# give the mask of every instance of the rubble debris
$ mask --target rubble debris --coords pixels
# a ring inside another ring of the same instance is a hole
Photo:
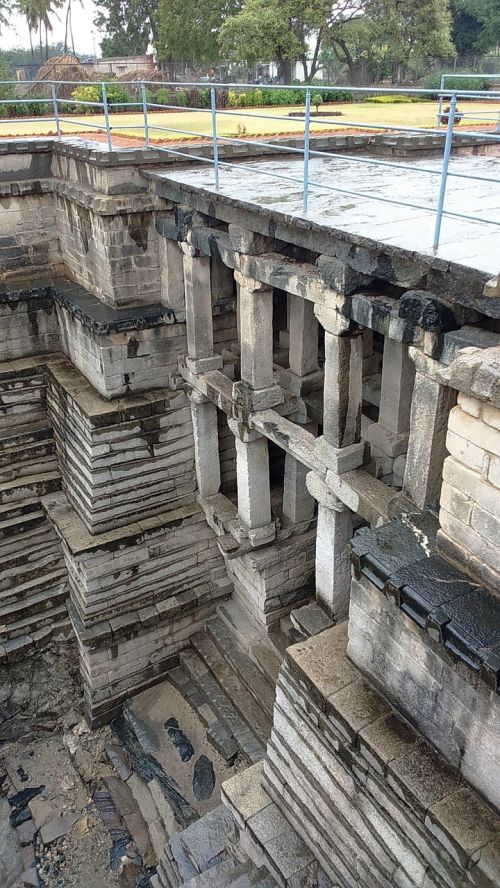
[[[201,755],[195,763],[193,781],[193,792],[195,797],[198,801],[202,800],[206,800],[210,798],[213,792],[215,785],[215,776],[212,762],[205,755]]]
[[[183,731],[180,728],[177,719],[171,717],[163,724],[174,746],[178,751],[182,762],[186,762],[190,760],[194,754],[194,749],[190,741]]]

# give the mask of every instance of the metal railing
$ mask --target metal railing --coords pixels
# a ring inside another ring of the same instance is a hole
[[[302,91],[304,96],[304,111],[301,117],[291,117],[280,114],[269,114],[249,109],[219,107],[218,90],[245,91],[259,89],[258,85],[245,84],[156,82],[120,82],[120,86],[129,86],[137,92],[137,101],[110,102],[108,96],[109,83],[85,83],[101,88],[101,102],[57,97],[57,87],[68,86],[70,82],[54,81],[36,84],[50,89],[50,98],[21,98],[3,100],[11,104],[39,102],[52,105],[53,117],[21,118],[25,122],[54,122],[58,139],[62,138],[64,124],[105,133],[107,149],[113,151],[113,133],[119,131],[143,133],[145,149],[151,148],[155,137],[154,149],[182,159],[213,165],[215,190],[221,189],[221,169],[231,168],[255,173],[255,168],[248,164],[221,159],[220,144],[250,145],[264,149],[266,154],[274,152],[302,157],[303,168],[300,176],[289,175],[269,169],[259,168],[260,174],[301,186],[303,214],[308,212],[310,191],[316,189],[431,212],[435,215],[433,245],[436,249],[439,245],[443,216],[499,226],[500,220],[446,209],[445,204],[448,179],[453,178],[500,184],[500,178],[450,170],[455,123],[465,118],[488,123],[500,118],[499,112],[473,112],[457,114],[457,99],[483,100],[500,102],[500,91],[452,91],[417,89],[382,89],[374,87],[348,87],[347,91],[355,95],[401,95],[437,99],[441,110],[437,118],[446,121],[446,128],[416,127],[361,122],[321,116],[318,120],[312,119],[311,106],[314,92],[346,91],[345,87],[304,86],[264,86],[265,90],[277,89]],[[310,177],[310,159],[315,157],[341,159],[351,163],[406,170],[436,177],[439,181],[436,205],[426,204],[316,181]],[[443,141],[443,155],[441,169],[332,151],[314,149],[311,145],[313,126],[374,133],[397,133],[405,135],[431,135]],[[220,131],[217,120],[223,116],[288,122],[296,125],[303,123],[303,147],[298,147],[275,141],[224,135]],[[148,88],[179,90],[208,89],[210,93],[210,107],[205,109],[152,102],[148,96]],[[161,125],[151,118],[151,114],[158,111],[169,112],[206,113],[210,114],[210,132]],[[159,144],[158,136],[152,134],[160,134],[163,141],[168,143],[168,136],[204,139],[212,150],[209,157],[178,148],[171,144]],[[90,108],[102,113],[104,123],[64,117],[66,106]],[[112,124],[114,111],[134,108],[140,116],[140,122]],[[475,141],[485,141],[500,144],[500,131],[495,132],[461,131],[459,135],[473,137]],[[442,105],[446,97],[450,106],[443,113]],[[15,117],[8,124],[17,122]],[[80,84],[70,83],[74,88]]]

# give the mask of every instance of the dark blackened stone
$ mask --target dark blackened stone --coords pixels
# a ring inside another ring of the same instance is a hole
[[[11,806],[16,808],[23,807],[45,789],[45,784],[38,787],[32,787],[24,789],[12,796],[8,799]]]
[[[205,755],[201,755],[195,764],[193,779],[193,791],[195,798],[199,801],[210,799],[215,786],[215,775],[212,763]]]
[[[427,623],[429,633],[440,639],[451,653],[477,671],[481,669],[485,649],[493,648],[500,643],[500,600],[483,588],[475,586],[462,596],[439,607],[429,615]]]
[[[358,577],[363,572],[379,589],[383,589],[386,582],[392,574],[421,560],[425,553],[435,548],[435,539],[438,526],[438,520],[430,515],[424,514],[413,521],[414,516],[406,516],[404,520],[398,518],[379,528],[362,528],[356,532],[351,542],[351,559]]]
[[[11,812],[9,816],[9,821],[12,827],[16,828],[31,819],[31,814],[27,806],[21,808],[17,807]]]
[[[29,776],[22,766],[17,767],[17,773],[21,781],[22,782],[26,782],[29,780]]]
[[[144,752],[133,728],[122,716],[113,720],[112,725],[113,732],[128,753],[133,770],[138,774],[145,783],[156,780],[164,796],[168,801],[174,813],[176,820],[183,829],[198,819],[198,814],[180,792],[177,783],[173,778],[166,774],[162,766],[152,754]]]
[[[178,721],[175,718],[171,717],[163,724],[174,746],[178,751],[182,762],[186,762],[190,760],[194,754],[194,749],[190,741],[183,731],[179,727]]]
[[[384,592],[395,600],[396,604],[421,626],[425,627],[427,617],[431,611],[447,602],[455,599],[477,588],[477,584],[473,584],[469,578],[438,555],[434,554],[396,572],[389,577],[384,587]]]
[[[398,316],[408,321],[414,326],[418,325],[429,331],[438,332],[445,332],[456,329],[459,325],[453,312],[448,306],[425,291],[415,290],[409,290],[401,297],[398,310]]]
[[[120,865],[122,856],[125,855],[127,847],[132,841],[130,834],[128,832],[124,831],[122,835],[114,841],[110,851],[110,868],[114,871],[116,871]]]

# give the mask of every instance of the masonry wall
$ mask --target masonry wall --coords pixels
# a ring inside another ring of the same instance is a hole
[[[500,553],[499,549],[500,531],[500,409],[463,393],[459,393],[457,406],[451,411],[446,444],[449,454],[444,463],[442,488],[440,504],[440,546],[445,553],[475,578],[495,590],[500,589]]]
[[[53,269],[61,266],[62,260],[56,227],[56,218],[50,184],[38,182],[36,186],[28,184],[23,188],[14,189],[0,183],[0,276],[35,272],[52,274]]]

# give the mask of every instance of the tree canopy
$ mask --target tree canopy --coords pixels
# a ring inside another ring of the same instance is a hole
[[[112,57],[144,54],[151,42],[156,42],[157,34],[156,26],[157,8],[157,0],[99,0],[96,4],[98,10],[94,22],[95,26],[105,34],[101,42],[101,48],[103,56]]]

